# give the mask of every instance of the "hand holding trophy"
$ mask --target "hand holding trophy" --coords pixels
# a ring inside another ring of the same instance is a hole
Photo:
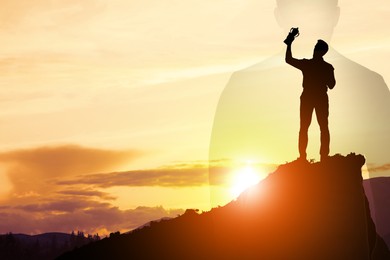
[[[284,41],[285,44],[287,45],[291,45],[295,38],[299,36],[299,32],[298,27],[296,28],[291,28],[291,29],[287,37]]]

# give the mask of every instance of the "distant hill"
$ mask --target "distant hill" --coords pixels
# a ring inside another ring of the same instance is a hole
[[[363,183],[370,206],[373,218],[376,225],[377,231],[384,239],[388,246],[390,246],[390,177],[377,177],[379,178],[366,179]]]
[[[321,163],[311,163],[296,161],[281,166],[256,186],[247,190],[236,200],[222,207],[215,208],[210,211],[199,214],[194,210],[189,210],[177,218],[156,222],[127,234],[113,236],[66,253],[57,259],[259,259],[274,260],[305,259],[328,260],[390,259],[390,253],[383,239],[376,233],[374,223],[371,218],[368,202],[364,192],[361,168],[366,160],[360,155],[351,154],[347,156],[336,155]]]
[[[54,233],[47,233],[36,235],[17,234],[7,233],[9,234],[0,235],[0,259],[10,260],[14,259],[20,260],[24,259],[33,260],[38,260],[53,259],[64,253],[77,247],[80,247],[89,243],[101,239],[97,236],[93,236],[85,237],[83,233],[79,232],[76,234],[72,233],[72,234],[59,233],[52,232]]]

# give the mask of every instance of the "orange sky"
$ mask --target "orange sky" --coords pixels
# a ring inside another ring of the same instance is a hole
[[[106,232],[131,229],[149,220],[167,215],[176,216],[179,211],[170,209],[198,208],[205,209],[210,207],[207,171],[208,149],[213,118],[218,99],[232,72],[245,68],[283,50],[284,32],[274,20],[275,1],[233,0],[197,1],[159,1],[91,0],[75,1],[63,0],[11,1],[3,1],[0,13],[0,84],[0,143],[0,233],[11,232],[37,233],[51,231],[69,232],[73,229]],[[331,45],[345,56],[381,74],[389,85],[390,34],[387,21],[390,14],[390,3],[385,0],[377,0],[361,3],[351,0],[339,0],[341,15],[333,36]],[[295,159],[297,155],[292,153],[285,161]],[[265,162],[259,157],[261,163],[284,163],[279,161]],[[307,56],[311,53],[297,52],[301,56]]]

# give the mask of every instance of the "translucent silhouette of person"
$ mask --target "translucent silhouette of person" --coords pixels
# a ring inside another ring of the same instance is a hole
[[[299,130],[299,100],[302,90],[298,86],[302,81],[302,77],[298,70],[285,63],[285,52],[281,51],[265,60],[239,71],[233,73],[229,81],[221,94],[215,113],[210,141],[209,154],[210,165],[209,169],[210,201],[212,206],[224,205],[232,200],[229,183],[235,170],[223,170],[218,164],[221,160],[229,162],[252,161],[254,169],[259,164],[271,163],[276,165],[295,158],[297,138],[296,134]],[[376,167],[389,164],[390,150],[390,92],[381,75],[347,58],[330,47],[325,59],[335,68],[334,72],[338,84],[329,94],[329,111],[330,117],[329,126],[332,136],[331,151],[345,155],[354,152],[362,154],[366,157],[366,164],[370,177],[378,176],[376,169],[389,169],[385,167]],[[302,32],[294,46],[294,52],[298,53],[312,47],[319,38],[329,43],[334,29],[338,22],[340,11],[337,0],[276,0],[277,6],[274,13],[277,22],[283,30],[280,35],[280,39],[284,38],[293,26],[298,26]],[[376,207],[384,200],[373,187],[372,194],[373,199],[370,203],[371,213],[376,219],[377,230],[382,235],[390,233],[389,215],[384,207]],[[313,138],[307,149],[308,155],[317,154],[319,138]],[[268,173],[272,171],[264,168],[263,172]],[[284,43],[280,41],[280,47],[284,49]]]
[[[320,127],[321,135],[321,146],[320,150],[321,160],[322,161],[328,157],[329,153],[330,134],[328,125],[329,107],[328,95],[327,94],[328,88],[333,89],[336,83],[334,75],[334,69],[332,65],[324,61],[323,56],[327,53],[329,48],[327,43],[323,40],[319,40],[315,46],[312,59],[297,59],[293,57],[291,48],[292,42],[287,44],[286,54],[285,59],[287,63],[302,71],[303,77],[303,84],[302,82],[303,91],[300,100],[300,119],[299,142],[299,151],[301,160],[307,160],[307,156],[306,152],[308,141],[308,130],[311,123],[313,111],[315,111],[318,123]]]

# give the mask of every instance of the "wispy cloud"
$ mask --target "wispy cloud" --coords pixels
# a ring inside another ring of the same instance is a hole
[[[44,214],[55,212],[58,213],[72,213],[78,210],[80,210],[98,206],[101,207],[106,207],[111,204],[105,203],[98,203],[94,201],[85,199],[76,198],[70,199],[66,199],[59,197],[54,197],[55,200],[51,199],[47,201],[40,203],[29,204],[16,206],[15,205],[14,209],[19,209],[28,212],[32,214],[38,212]]]
[[[139,187],[146,186],[177,187],[185,187],[210,185],[210,171],[214,172],[212,177],[211,175],[213,185],[223,184],[226,180],[226,175],[232,170],[232,166],[223,161],[209,162],[196,161],[192,162],[184,162],[158,168],[127,171],[121,172],[117,172],[90,174],[86,174],[71,178],[67,180],[60,180],[55,184],[62,185],[91,185],[98,188],[107,188],[117,186]]]
[[[93,197],[100,198],[104,200],[115,200],[115,197],[110,195],[109,193],[99,191],[91,189],[85,189],[79,190],[73,189],[75,190],[69,189],[67,190],[60,191],[56,192],[59,194],[66,195],[71,195],[76,197],[77,199],[77,196],[86,197]]]
[[[78,176],[65,180],[61,180],[56,183],[58,185],[90,185],[97,188],[106,188],[118,186],[138,187],[147,186],[174,187],[185,187],[211,185],[218,185],[225,184],[229,181],[227,177],[235,169],[242,167],[242,165],[234,165],[230,162],[226,160],[220,160],[207,162],[203,161],[185,162],[178,163],[158,168],[117,172],[90,174],[86,174]],[[272,164],[253,165],[265,169],[272,169],[276,166]]]
[[[369,173],[372,173],[385,172],[390,170],[390,163],[386,163],[388,164],[376,165],[368,165],[368,169]]]
[[[152,169],[146,170],[138,170],[122,172],[118,172],[84,175],[72,180],[63,181],[59,181],[58,184],[63,185],[71,185],[76,184],[93,185],[102,188],[106,188],[116,186],[152,186],[175,187],[191,186],[208,185],[208,168],[204,167],[198,167],[192,168],[182,168],[181,169],[173,168]]]

